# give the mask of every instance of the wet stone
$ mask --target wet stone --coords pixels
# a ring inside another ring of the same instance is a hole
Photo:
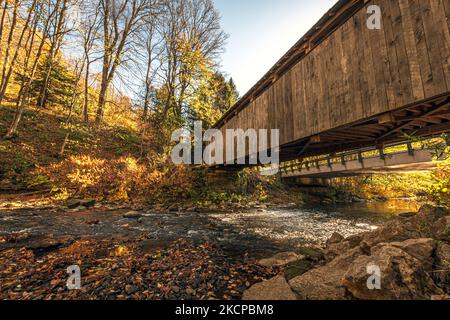
[[[143,215],[139,212],[135,211],[130,211],[123,215],[124,218],[131,219],[138,219],[142,218]]]
[[[135,286],[131,285],[127,285],[125,288],[125,292],[129,295],[131,295],[139,291],[139,290],[140,289]]]

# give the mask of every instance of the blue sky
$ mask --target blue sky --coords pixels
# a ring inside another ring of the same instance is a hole
[[[222,16],[222,27],[230,35],[222,61],[222,69],[227,75],[232,76],[242,97],[281,57],[286,52],[335,4],[337,0],[214,0],[216,6]]]

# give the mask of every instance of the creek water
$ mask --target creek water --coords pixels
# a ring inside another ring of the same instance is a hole
[[[52,210],[47,208],[39,209],[34,208],[13,210],[0,210],[0,236],[15,234],[27,234],[26,240],[13,243],[0,243],[0,250],[64,237],[85,238],[129,238],[145,236],[145,240],[140,240],[143,249],[163,248],[173,241],[184,238],[199,244],[206,241],[215,243],[230,255],[258,258],[282,251],[289,251],[304,246],[322,246],[331,235],[335,232],[348,236],[377,229],[386,222],[401,213],[417,211],[420,206],[415,202],[404,200],[392,200],[385,202],[362,203],[333,206],[305,206],[301,207],[257,209],[240,212],[228,213],[180,213],[160,214],[149,211],[142,213],[142,219],[129,219],[122,217],[127,210],[109,210],[95,209],[77,212],[69,212],[58,209]]]

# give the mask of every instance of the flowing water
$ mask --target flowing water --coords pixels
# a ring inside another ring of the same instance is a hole
[[[14,210],[8,209],[0,209],[0,236],[15,234],[26,234],[25,240],[13,243],[0,243],[0,250],[63,237],[86,238],[120,238],[145,236],[142,246],[149,249],[162,248],[177,239],[186,238],[198,243],[206,241],[217,243],[230,255],[244,255],[257,258],[281,251],[294,250],[300,246],[323,245],[334,232],[348,236],[376,229],[399,214],[418,210],[418,204],[407,200],[397,200],[380,203],[363,203],[338,206],[306,206],[299,208],[275,208],[252,210],[236,213],[195,213],[159,214],[149,211],[143,212],[141,219],[127,219],[122,216],[127,210],[109,210],[95,209],[78,212],[68,212],[61,209],[52,210],[47,208],[39,209],[34,208]]]
[[[269,240],[274,243],[284,244],[292,248],[310,245],[317,245],[322,246],[336,231],[345,237],[378,229],[384,223],[394,218],[399,214],[407,212],[415,212],[420,208],[417,203],[406,200],[392,200],[385,202],[361,203],[336,206],[305,206],[301,208],[294,208],[246,212],[235,214],[219,214],[214,217],[236,228]]]

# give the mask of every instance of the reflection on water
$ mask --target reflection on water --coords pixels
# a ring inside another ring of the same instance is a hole
[[[400,213],[417,211],[420,205],[412,201],[400,200],[378,203],[361,203],[348,205],[315,207],[306,206],[302,208],[267,210],[263,212],[248,212],[212,215],[218,219],[237,228],[281,244],[296,247],[307,245],[324,245],[334,232],[338,232],[345,237],[377,229],[385,222],[393,218]]]

